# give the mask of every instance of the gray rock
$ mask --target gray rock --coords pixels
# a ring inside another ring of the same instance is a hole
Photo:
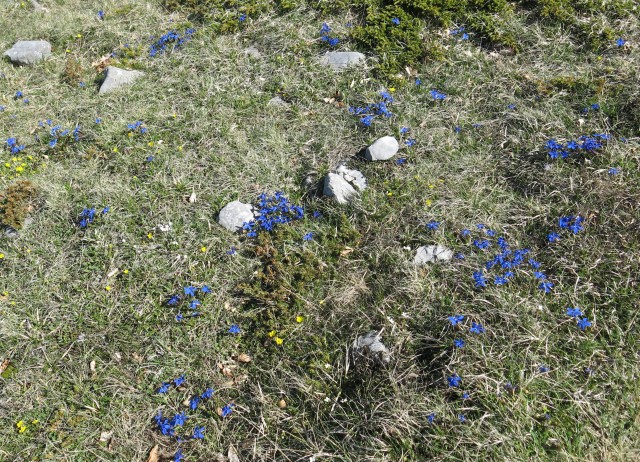
[[[365,158],[370,161],[387,160],[393,157],[398,151],[400,146],[397,140],[391,136],[385,136],[377,140],[365,150]]]
[[[43,12],[47,11],[47,9],[41,5],[35,0],[31,0],[31,4],[34,10],[37,11]]]
[[[42,40],[36,41],[18,41],[8,50],[3,54],[8,57],[14,64],[23,65],[32,65],[46,58],[51,55],[51,46],[49,42]]]
[[[277,96],[273,98],[266,104],[269,106],[273,106],[285,108],[289,107],[289,103],[288,103],[284,100],[278,96]]]
[[[346,204],[358,195],[358,191],[366,190],[366,180],[362,173],[356,170],[347,169],[344,165],[340,165],[334,173],[328,173],[324,181],[323,194],[328,197],[333,197],[339,204]]]
[[[336,70],[343,69],[352,66],[362,64],[365,62],[365,57],[362,53],[356,52],[326,52],[320,59],[320,63],[325,66],[329,66]]]
[[[252,58],[258,59],[262,57],[261,53],[260,52],[256,47],[252,46],[248,47],[244,51],[245,56],[248,56]]]
[[[233,201],[228,204],[220,211],[218,221],[219,224],[231,232],[235,232],[242,229],[244,223],[254,219],[253,209],[251,205],[243,203],[239,201]]]
[[[105,79],[100,87],[99,94],[110,92],[124,85],[132,84],[136,80],[144,75],[144,72],[133,70],[125,70],[112,66],[106,68]]]
[[[355,363],[360,358],[365,357],[384,364],[388,363],[391,359],[391,355],[387,347],[383,344],[379,333],[374,331],[358,337],[352,344],[352,359]]]
[[[451,260],[454,252],[439,244],[437,245],[423,246],[418,248],[415,255],[414,260],[415,265],[421,266],[437,261],[444,261]]]

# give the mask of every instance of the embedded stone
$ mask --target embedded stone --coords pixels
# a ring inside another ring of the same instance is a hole
[[[51,46],[49,42],[42,40],[35,41],[18,41],[8,50],[3,54],[8,57],[14,64],[23,65],[32,65],[37,63],[50,56],[51,54]]]
[[[414,264],[420,266],[437,261],[445,261],[450,260],[453,256],[453,251],[440,244],[435,245],[425,246],[417,248],[414,260]]]
[[[344,69],[351,66],[362,64],[365,62],[365,57],[362,53],[356,52],[326,52],[320,59],[320,64],[331,67],[336,70]]]
[[[131,84],[144,75],[144,72],[133,70],[125,70],[112,66],[106,67],[105,78],[99,90],[99,94],[110,92],[122,86]]]
[[[289,107],[289,103],[288,103],[280,97],[278,96],[271,98],[267,104],[269,106],[275,106],[285,108]]]
[[[335,172],[330,173],[325,177],[324,184],[323,194],[328,197],[333,197],[338,203],[343,204],[347,203],[357,196],[359,191],[366,189],[367,184],[364,176],[360,171],[349,169],[345,165],[340,165]]]
[[[358,337],[352,344],[352,358],[355,363],[359,358],[366,357],[377,362],[383,363],[387,363],[391,360],[391,355],[387,347],[383,344],[380,335],[374,331]]]
[[[242,229],[244,223],[252,221],[254,219],[253,208],[250,204],[246,204],[239,201],[233,201],[228,204],[219,212],[218,223],[229,231],[234,232]]]
[[[377,140],[365,150],[365,158],[370,161],[388,160],[394,156],[398,151],[400,146],[397,140],[391,136],[385,136]]]

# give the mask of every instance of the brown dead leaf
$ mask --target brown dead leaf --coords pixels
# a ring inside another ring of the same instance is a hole
[[[340,256],[345,256],[349,254],[354,251],[354,249],[350,247],[345,247],[345,249],[344,249],[340,252]]]
[[[5,359],[0,365],[0,374],[4,373],[4,372],[8,367],[10,363],[10,361],[9,359]]]
[[[279,400],[278,405],[279,408],[284,409],[287,407],[287,404],[285,400],[284,399],[280,399],[282,400]]]
[[[155,445],[151,450],[148,457],[147,462],[159,462],[159,446]]]
[[[244,353],[243,353],[238,356],[238,361],[242,363],[247,363],[251,361],[251,357],[248,355]]]
[[[97,72],[102,72],[105,68],[109,66],[111,62],[111,54],[107,54],[92,63],[91,66],[95,68]]]

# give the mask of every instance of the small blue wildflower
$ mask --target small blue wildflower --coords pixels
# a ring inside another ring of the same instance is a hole
[[[314,211],[312,215],[314,219],[315,218],[320,218],[322,217],[322,213],[318,211]]]
[[[395,17],[391,19],[391,22],[395,25],[399,25],[400,23],[400,19],[396,17]]]
[[[427,416],[427,421],[431,424],[433,424],[434,421],[436,416],[435,413],[432,413]]]
[[[174,456],[173,462],[181,462],[183,461],[185,456],[183,455],[182,450],[183,449],[178,449]]]
[[[544,373],[549,372],[550,368],[545,365],[540,365],[538,369],[540,373]]]
[[[469,34],[467,33],[463,33],[461,37],[461,40],[465,41],[469,39]]]
[[[243,22],[245,21],[247,17],[246,14],[241,14],[238,19],[239,22]]]
[[[228,416],[232,413],[232,409],[235,405],[234,403],[230,403],[226,405],[225,405],[222,409],[221,415],[223,418]]]
[[[582,331],[586,330],[587,327],[591,327],[592,325],[592,323],[588,320],[589,319],[585,317],[577,320],[577,325]]]
[[[94,122],[96,123],[94,124],[99,124],[103,121],[102,120],[101,118],[96,118]]]
[[[499,276],[495,276],[494,280],[494,284],[498,286],[501,285],[507,284],[508,282],[508,281],[505,277]]]
[[[172,425],[175,426],[183,426],[187,419],[188,418],[185,413],[181,413],[175,415],[172,420]]]
[[[462,397],[463,400],[469,399],[470,395],[468,392],[463,392]]]
[[[421,79],[417,78],[416,77],[415,84],[416,86],[420,86],[422,83]]]
[[[510,104],[506,107],[511,110],[515,110],[517,106],[515,105],[517,104]]]
[[[456,133],[460,133],[462,129],[461,126],[457,125],[459,126],[455,126],[454,128],[454,132]]]
[[[185,382],[186,378],[184,374],[173,380],[174,385],[177,387],[181,385]]]
[[[400,134],[405,134],[409,132],[410,130],[410,128],[408,127],[401,127],[400,130]]]
[[[185,296],[195,296],[197,288],[193,286],[186,286],[188,287],[184,287],[183,289]]]
[[[454,346],[457,348],[464,348],[465,345],[465,341],[461,339],[455,339],[454,342]]]
[[[579,216],[575,218],[574,222],[570,227],[571,231],[575,234],[577,234],[584,229],[581,225],[581,224],[584,220],[585,219]]]
[[[235,247],[233,246],[226,252],[228,256],[229,255],[235,255],[237,252]]]
[[[166,382],[163,382],[159,388],[157,392],[159,394],[163,394],[167,393],[170,388],[170,383]]]
[[[175,320],[178,322],[182,322],[184,318],[183,314],[179,312],[175,317]]]
[[[545,293],[550,293],[554,285],[551,281],[543,281],[545,282],[541,282],[538,286],[539,289],[544,290]]]
[[[434,221],[432,221],[428,223],[427,222],[426,227],[431,230],[436,230],[439,228],[440,222]]]
[[[395,161],[396,165],[402,165],[406,164],[407,160],[407,158],[401,157],[403,158],[399,158]]]
[[[57,144],[57,142],[58,140],[54,138],[55,139],[50,140],[49,145],[50,148],[54,148]]]
[[[569,316],[574,317],[578,317],[583,316],[583,314],[582,310],[578,307],[568,307],[566,311],[566,314]]]
[[[558,219],[558,223],[559,227],[564,229],[569,227],[574,218],[573,216],[563,216]]]
[[[529,259],[528,262],[533,269],[539,269],[540,267],[540,263],[533,259]]]
[[[455,256],[455,258],[460,260],[464,260],[465,258],[464,254],[460,253],[457,253]]]
[[[620,173],[620,169],[616,167],[610,167],[608,171],[609,174],[612,175],[618,175]]]
[[[208,399],[212,397],[215,392],[216,391],[212,388],[208,388],[202,393],[201,398],[202,399]]]
[[[229,328],[228,332],[232,334],[239,334],[241,331],[240,326],[239,328],[238,324],[234,324]]]
[[[23,97],[23,92],[21,91],[16,91],[15,96],[14,94],[14,99],[16,99],[16,100]]]
[[[312,241],[313,239],[314,234],[313,232],[309,232],[305,234],[302,239],[304,240],[302,241]]]
[[[472,322],[472,327],[470,328],[470,332],[478,334],[484,333],[485,332],[485,328],[480,324],[479,323],[477,324],[474,322]]]
[[[190,409],[194,411],[197,410],[198,406],[200,402],[201,398],[197,396],[195,396],[191,398],[189,404]]]
[[[461,423],[464,423],[466,420],[466,416],[465,418],[464,414],[460,414],[459,413],[458,418]]]
[[[154,156],[150,155],[151,156],[146,157],[145,161],[149,163],[153,161],[154,160]]]
[[[461,235],[464,237],[466,237],[470,235],[471,233],[471,231],[467,229],[463,229],[461,232]]]
[[[201,305],[201,302],[199,300],[195,299],[194,299],[190,301],[189,305],[190,309],[197,309],[197,307]]]
[[[100,20],[104,20],[105,14],[106,13],[102,10],[100,10],[97,12],[97,16]]]
[[[204,294],[208,294],[212,292],[210,288],[206,285],[204,285],[200,290],[200,292]]]
[[[374,116],[370,115],[366,115],[368,116],[365,116],[360,119],[360,123],[364,126],[367,127],[371,126],[372,123],[374,119]]]
[[[475,282],[475,287],[481,288],[485,288],[486,286],[486,279],[481,271],[477,271],[473,273],[473,277]]]
[[[172,295],[167,302],[167,305],[172,306],[173,306],[177,305],[180,301],[181,300],[179,296],[177,295]]]
[[[451,316],[448,316],[447,318],[452,326],[455,326],[463,321],[465,317],[464,315],[455,315]]]
[[[417,142],[414,138],[410,138],[406,140],[405,139],[405,144],[407,147],[411,147],[415,145]]]
[[[454,374],[454,375],[447,378],[448,383],[449,387],[459,387],[459,386],[461,382],[461,377],[460,377],[456,374]]]
[[[204,439],[204,432],[206,428],[204,426],[200,427],[196,426],[193,431],[192,439]]]
[[[473,245],[480,249],[485,249],[491,246],[490,242],[488,240],[484,239],[485,240],[475,240],[473,241]]]
[[[622,47],[628,42],[622,38],[618,38],[616,41],[616,45],[619,47]]]
[[[441,101],[445,99],[446,99],[447,95],[443,93],[438,91],[438,90],[433,89],[429,91],[431,96],[435,101]]]
[[[553,243],[560,240],[560,236],[559,234],[555,232],[552,232],[547,235],[547,237],[548,241],[552,243]]]

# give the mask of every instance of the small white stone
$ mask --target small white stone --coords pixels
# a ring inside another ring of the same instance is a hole
[[[358,193],[355,189],[348,181],[343,178],[343,176],[335,173],[329,173],[325,178],[323,192],[324,195],[330,197],[334,197],[339,204],[346,204]]]
[[[131,84],[144,75],[144,72],[133,70],[125,70],[112,66],[106,67],[105,79],[100,87],[99,94],[102,94],[110,92],[122,86]]]
[[[416,251],[416,254],[414,258],[414,264],[420,266],[437,261],[446,261],[450,260],[453,256],[453,252],[440,244],[436,245],[424,246],[418,248]]]
[[[393,136],[386,136],[377,140],[365,150],[365,158],[370,161],[387,160],[396,155],[400,147],[398,142]]]
[[[365,62],[365,57],[362,53],[356,52],[328,52],[320,58],[320,64],[331,67],[335,70],[340,70],[352,66],[362,64]]]
[[[254,217],[252,205],[243,203],[239,201],[233,201],[225,206],[219,213],[218,223],[229,231],[234,232],[242,229],[244,223],[252,221]]]

